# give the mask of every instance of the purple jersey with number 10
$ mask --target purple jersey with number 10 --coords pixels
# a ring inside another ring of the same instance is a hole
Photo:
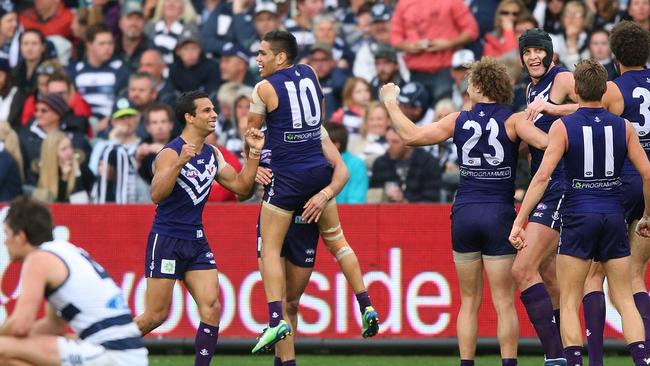
[[[297,64],[285,69],[279,70],[266,79],[273,86],[278,98],[278,107],[266,115],[267,134],[267,140],[265,148],[273,152],[271,167],[274,172],[287,171],[305,170],[328,165],[323,153],[321,143],[321,122],[323,114],[322,107],[323,94],[314,71],[307,65]]]

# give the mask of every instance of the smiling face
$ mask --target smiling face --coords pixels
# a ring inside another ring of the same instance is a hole
[[[377,106],[368,114],[367,125],[367,132],[379,136],[385,136],[385,135],[390,123],[388,114],[386,110],[381,106]]]
[[[195,111],[195,115],[190,117],[187,121],[192,124],[201,131],[204,131],[206,136],[210,133],[214,132],[216,127],[216,123],[218,115],[215,108],[213,104],[209,98],[201,98],[193,100],[196,107]]]
[[[546,55],[546,50],[540,48],[536,48],[532,47],[526,49],[523,54],[523,58],[524,64],[530,76],[537,79],[541,78],[547,71],[543,64],[543,60]]]
[[[74,151],[71,140],[68,138],[63,138],[59,143],[57,147],[57,154],[59,165],[63,165],[68,164],[72,161],[74,155]]]
[[[256,59],[258,65],[258,69],[261,77],[265,78],[273,74],[277,70],[278,66],[278,62],[277,57],[271,49],[271,44],[266,41],[262,41]]]

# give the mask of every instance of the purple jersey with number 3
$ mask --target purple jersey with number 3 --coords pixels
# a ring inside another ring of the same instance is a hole
[[[314,71],[307,65],[297,64],[285,69],[279,70],[266,79],[272,85],[278,97],[278,107],[266,115],[267,139],[265,148],[273,152],[271,167],[274,172],[304,170],[328,165],[322,150],[320,128],[323,114],[322,107],[323,94]]]

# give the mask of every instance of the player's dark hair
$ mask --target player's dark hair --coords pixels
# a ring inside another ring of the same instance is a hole
[[[582,100],[589,102],[600,101],[606,90],[606,85],[608,77],[608,74],[606,70],[598,61],[587,59],[579,62],[576,66],[574,73],[575,84],[577,93]]]
[[[474,87],[478,88],[480,92],[491,100],[499,104],[505,105],[510,104],[513,98],[513,91],[511,79],[504,65],[498,62],[495,58],[489,57],[483,57],[481,60],[472,64],[467,75],[468,79]]]
[[[86,42],[88,43],[92,43],[96,39],[97,35],[104,33],[109,33],[113,36],[113,32],[112,30],[107,24],[103,23],[98,23],[89,27],[86,32]]]
[[[197,99],[205,98],[209,98],[207,93],[200,91],[196,90],[182,93],[177,99],[176,104],[176,113],[175,115],[177,119],[181,124],[184,127],[186,123],[185,118],[186,113],[190,114],[191,116],[195,116],[197,107],[195,101]]]
[[[347,129],[343,125],[335,123],[330,123],[326,125],[326,129],[332,142],[340,144],[339,152],[343,153],[347,150],[348,140],[348,133]]]
[[[40,246],[42,243],[53,240],[53,219],[49,209],[46,205],[30,198],[25,195],[14,200],[11,204],[4,222],[16,235],[22,231],[25,235],[28,242],[34,246]]]
[[[645,65],[649,57],[650,51],[650,34],[636,23],[629,21],[622,21],[613,28],[610,37],[610,47],[615,56],[616,60],[624,66],[629,67],[641,66]]]
[[[279,54],[281,51],[286,53],[289,64],[294,64],[298,54],[298,49],[297,42],[295,36],[291,33],[286,31],[280,30],[277,30],[269,32],[265,35],[263,40],[270,43],[271,49],[275,55]]]

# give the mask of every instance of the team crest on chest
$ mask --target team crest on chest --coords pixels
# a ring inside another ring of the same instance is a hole
[[[194,205],[197,205],[205,200],[210,190],[211,185],[216,175],[217,170],[215,158],[214,154],[211,154],[210,160],[206,165],[205,160],[207,159],[197,159],[194,162],[190,161],[181,169],[181,173],[177,179],[177,184],[184,189],[192,201]]]

